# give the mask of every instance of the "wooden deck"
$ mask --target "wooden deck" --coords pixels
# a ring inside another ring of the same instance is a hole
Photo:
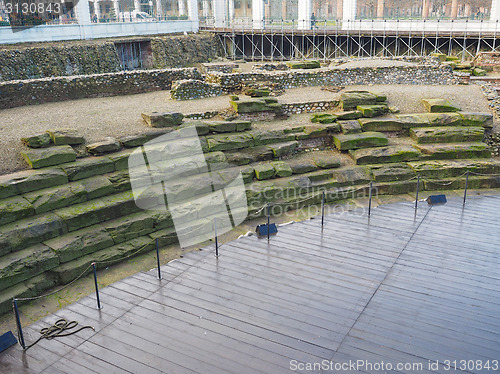
[[[211,373],[280,373],[287,372],[384,373],[474,372],[497,373],[494,360],[500,360],[500,196],[470,198],[464,209],[459,199],[450,200],[446,205],[430,207],[422,202],[415,217],[411,203],[390,204],[373,209],[371,218],[356,212],[328,215],[322,232],[319,219],[283,226],[269,242],[248,236],[220,247],[221,257],[215,258],[212,247],[191,253],[162,267],[163,281],[156,280],[156,269],[148,273],[139,273],[101,290],[102,310],[97,310],[94,294],[23,330],[28,344],[37,338],[39,329],[62,317],[94,326],[97,331],[85,330],[76,335],[39,343],[24,354],[18,345],[0,355],[1,373]],[[447,370],[445,360],[455,361],[459,368],[467,359],[465,370]],[[481,369],[477,364],[487,365],[489,359],[490,370]]]

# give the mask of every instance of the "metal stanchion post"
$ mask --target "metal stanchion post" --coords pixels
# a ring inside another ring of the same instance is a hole
[[[321,224],[323,228],[324,222],[324,216],[325,200],[325,191],[323,191],[322,196],[322,217]]]
[[[156,248],[157,260],[158,278],[160,280],[162,279],[161,274],[160,264],[159,249],[159,241],[157,237],[156,240]]]
[[[467,171],[466,178],[465,187],[464,191],[463,204],[467,203],[466,202],[467,191],[468,187],[469,171]]]
[[[216,253],[216,257],[220,256],[219,255],[218,246],[217,229],[217,222],[215,217],[214,220],[214,233],[215,237]]]
[[[92,263],[94,278],[94,280],[96,292],[97,305],[98,309],[101,309],[101,307],[99,293],[97,279],[96,267],[96,263],[94,262]]]
[[[416,195],[415,206],[415,210],[417,210],[418,206],[419,189],[420,180],[420,176],[418,176],[417,179],[417,184]]]
[[[371,214],[371,210],[372,196],[372,182],[370,182],[369,189],[369,199],[368,216],[372,215]]]
[[[267,236],[268,242],[270,239],[270,205],[268,202],[267,207]]]
[[[17,299],[14,298],[13,300],[13,304],[15,315],[17,328],[18,330],[18,334],[19,342],[23,349],[27,348],[26,347],[23,334],[22,329],[18,308]]]

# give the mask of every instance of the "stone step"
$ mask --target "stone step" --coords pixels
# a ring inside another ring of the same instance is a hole
[[[374,181],[378,183],[380,182],[384,182],[403,181],[408,180],[416,176],[415,171],[406,163],[390,163],[386,164],[382,164],[368,165],[373,175]]]
[[[422,155],[421,159],[424,160],[459,159],[480,158],[487,158],[491,157],[491,152],[486,144],[482,143],[442,143],[438,144],[418,144],[414,146],[421,151]]]
[[[492,114],[488,113],[479,113],[458,112],[454,113],[423,113],[403,114],[395,115],[396,120],[402,123],[403,129],[407,129],[415,127],[453,126],[474,126],[491,127],[492,123]]]
[[[463,126],[457,127],[449,126],[451,127],[438,127],[416,128],[410,129],[410,137],[419,144],[438,143],[476,142],[480,142],[483,140],[484,132],[484,128],[482,127]]]
[[[29,165],[31,168],[36,169],[57,165],[65,163],[72,162],[76,160],[76,153],[71,146],[67,145],[60,146],[56,146],[45,148],[30,149],[21,151],[21,155]]]
[[[458,112],[462,109],[454,105],[447,100],[437,98],[439,99],[422,99],[422,102],[427,111],[433,113],[454,112]]]
[[[408,166],[417,174],[427,178],[450,178],[462,175],[468,171],[480,174],[500,174],[500,160],[491,159],[479,160],[470,159],[468,160],[431,160],[425,161],[409,162]]]
[[[388,143],[388,139],[384,134],[377,132],[365,132],[361,133],[357,133],[345,135],[334,135],[333,137],[336,148],[342,151],[345,150],[350,150],[362,148],[371,147],[386,146]]]
[[[358,121],[363,131],[382,131],[386,132],[397,131],[401,131],[403,128],[403,123],[395,118],[383,118],[371,119],[365,118],[363,119],[359,119]]]
[[[392,163],[419,160],[421,155],[420,151],[409,145],[396,145],[392,146],[372,148],[368,148],[349,151],[349,153],[358,165],[365,164],[369,164]]]

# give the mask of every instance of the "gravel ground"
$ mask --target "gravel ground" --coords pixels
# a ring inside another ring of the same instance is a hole
[[[143,94],[78,100],[29,106],[10,109],[0,110],[0,130],[2,134],[0,138],[0,175],[19,170],[26,169],[27,165],[21,157],[20,152],[24,147],[20,141],[21,137],[44,132],[49,129],[66,128],[75,128],[85,137],[88,143],[99,141],[108,136],[119,137],[153,130],[145,126],[140,116],[141,112],[154,111],[178,111],[186,114],[228,108],[228,97],[224,96],[193,101],[178,101],[170,100],[168,90]],[[425,111],[419,99],[426,98],[445,98],[460,106],[465,111],[489,111],[488,104],[479,87],[474,85],[462,86],[427,86],[375,85],[373,86],[351,86],[347,89],[370,89],[387,94],[389,105],[398,107],[402,113],[420,112]],[[334,99],[340,95],[315,87],[291,89],[277,99],[284,103]],[[308,122],[308,114],[296,117],[292,116],[290,120],[296,123]]]

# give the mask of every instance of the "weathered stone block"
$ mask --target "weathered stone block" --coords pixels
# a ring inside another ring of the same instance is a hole
[[[356,185],[369,183],[371,180],[371,173],[369,167],[359,166],[349,166],[331,170],[332,175],[331,177],[335,182],[335,187],[340,187],[352,185]]]
[[[142,212],[118,218],[107,222],[103,225],[113,240],[115,244],[118,244],[140,236],[146,235],[154,231],[155,231],[154,224],[154,220],[148,213]]]
[[[33,149],[21,152],[22,156],[25,160],[33,169],[37,169],[41,168],[76,161],[76,154],[74,150],[68,145],[64,145],[62,146],[58,146],[47,148]]]
[[[340,102],[342,110],[346,111],[350,110],[355,109],[360,105],[375,105],[377,102],[377,96],[367,91],[347,91],[342,93],[340,98]]]
[[[408,180],[415,176],[415,173],[409,165],[405,163],[394,163],[392,164],[369,165],[374,177],[375,182],[380,182],[403,181]]]
[[[118,152],[107,155],[107,159],[108,157],[114,163],[116,171],[121,170],[128,169],[129,165],[128,166],[128,161],[130,154],[135,150],[125,150]]]
[[[51,130],[47,131],[51,138],[53,143],[57,146],[62,145],[75,145],[84,144],[85,140],[78,132],[77,130],[73,129],[58,129],[56,130]]]
[[[361,111],[363,116],[363,117],[367,117],[370,118],[382,115],[388,112],[388,108],[387,105],[357,105],[357,110]]]
[[[121,146],[119,142],[115,138],[109,137],[105,139],[105,140],[87,145],[87,150],[90,154],[97,155],[101,155],[107,153],[120,151],[121,150]]]
[[[44,134],[40,134],[21,138],[21,141],[26,145],[31,148],[45,148],[50,146],[51,144],[51,138],[49,134],[45,133]]]
[[[105,228],[100,225],[89,227],[69,233],[59,237],[45,241],[44,244],[50,248],[55,252],[61,263],[67,262],[83,256],[114,245],[115,244],[110,234]]]
[[[298,143],[297,141],[293,141],[291,142],[279,143],[270,145],[269,147],[272,151],[275,158],[281,157],[283,156],[292,154],[297,148],[298,147]]]
[[[68,177],[62,170],[54,168],[52,169],[32,170],[24,171],[12,174],[0,176],[0,199],[36,190],[60,185],[68,182]]]
[[[426,160],[428,161],[410,162],[407,164],[418,174],[424,177],[433,178],[450,178],[462,175],[467,171],[471,171],[482,174],[496,174],[500,173],[500,160]]]
[[[140,209],[135,204],[133,193],[129,191],[75,205],[57,210],[56,213],[67,225],[69,231],[73,231],[119,217],[136,212]]]
[[[334,135],[333,137],[335,145],[339,150],[348,150],[362,148],[367,147],[371,147],[384,146],[388,144],[388,140],[384,134],[376,132],[366,132],[362,133],[345,135]]]
[[[295,140],[295,135],[291,134],[287,134],[282,130],[254,130],[248,133],[253,137],[255,146],[265,145],[269,144]]]
[[[462,125],[465,126],[475,126],[492,127],[493,119],[493,115],[490,113],[477,113],[463,112],[458,113],[462,116]]]
[[[81,181],[79,185],[80,185],[85,192],[87,200],[92,200],[101,197],[106,196],[118,191],[115,190],[113,185],[111,181],[107,178],[103,176],[98,176],[90,178]]]
[[[131,187],[130,178],[128,170],[124,170],[116,173],[111,174],[107,177],[112,184],[114,189],[114,193],[123,192],[131,189]]]
[[[183,117],[184,117],[182,113],[172,112],[150,112],[140,114],[148,126],[156,128],[171,127],[176,127],[182,124]]]
[[[200,136],[207,135],[210,131],[209,124],[201,121],[191,121],[187,122],[184,122],[179,128],[195,127],[198,135]]]
[[[353,134],[362,132],[361,131],[361,127],[360,123],[356,120],[351,120],[347,121],[340,121],[338,122],[341,128],[342,133],[345,135]]]
[[[237,113],[251,113],[269,111],[275,111],[281,108],[280,104],[274,103],[267,103],[263,100],[246,100],[244,101],[230,101],[231,106],[235,109]]]
[[[12,222],[34,215],[35,211],[31,203],[22,197],[18,196],[6,199],[0,200],[0,226]]]
[[[48,247],[42,244],[37,244],[35,246],[3,256],[0,260],[0,290],[3,290],[7,288],[39,274],[49,270],[59,265],[59,261],[55,253]]]
[[[289,165],[292,170],[293,174],[301,174],[311,172],[319,169],[313,161],[306,159],[290,159],[285,162]]]
[[[16,251],[41,242],[61,235],[67,232],[67,225],[61,218],[52,213],[47,213],[42,215],[38,215],[35,221],[30,217],[5,225],[0,227],[0,236],[1,240],[0,255],[10,251]]]
[[[337,116],[337,120],[354,120],[362,117],[363,116],[361,112],[357,110],[352,110],[354,111],[348,111],[336,112],[335,115]]]
[[[208,123],[209,129],[210,131],[218,133],[235,132],[236,130],[236,124],[232,122],[226,121],[218,121],[216,122],[212,122]]]
[[[485,128],[481,127],[464,126],[456,127],[448,126],[450,127],[438,127],[416,128],[412,128],[410,131],[410,137],[420,144],[435,143],[471,142],[482,142]]]
[[[278,177],[285,177],[289,176],[293,174],[291,167],[285,162],[283,161],[273,161],[275,162],[271,162],[271,164],[275,171],[275,175]]]
[[[452,104],[447,100],[443,99],[422,99],[422,102],[427,111],[433,113],[452,112],[456,112],[461,110],[460,108]]]
[[[318,154],[314,155],[314,162],[319,168],[324,169],[338,168],[341,165],[340,158],[332,154],[328,154],[320,153],[322,154]]]
[[[401,131],[403,128],[403,123],[397,119],[387,118],[382,119],[359,119],[358,121],[361,126],[363,131]]]
[[[419,144],[414,147],[418,148],[422,153],[422,160],[427,159],[433,160],[452,159],[481,158],[487,158],[491,157],[491,152],[486,144],[482,143],[457,143],[455,144]]]
[[[259,180],[264,180],[269,179],[273,177],[275,173],[275,169],[274,168],[270,163],[265,163],[267,164],[259,164],[254,166],[255,177]]]
[[[362,149],[350,151],[350,154],[355,160],[358,165],[365,164],[388,163],[392,163],[418,160],[420,157],[420,152],[411,146],[407,145],[402,145],[398,146],[394,146],[371,148]]]
[[[226,134],[207,136],[206,138],[209,151],[220,151],[233,150],[250,147],[254,145],[254,139],[250,133],[239,133],[237,134]]]
[[[315,113],[317,114],[313,114],[311,118],[311,122],[316,123],[324,123],[322,124],[332,123],[336,121],[337,120],[337,116],[333,114],[325,113]]]
[[[25,194],[24,197],[26,199],[31,203],[35,210],[36,214],[39,214],[64,207],[83,202],[87,200],[87,194],[81,186],[73,184],[40,190]]]
[[[83,179],[98,175],[107,173],[115,171],[115,164],[110,158],[106,157],[100,157],[96,158],[79,159],[75,162],[66,164],[61,166],[61,169],[67,174],[69,181],[74,181]]]
[[[442,62],[446,61],[446,56],[447,58],[446,54],[440,53],[432,53],[429,55],[437,58]]]
[[[118,141],[125,147],[130,148],[134,148],[143,145],[149,141],[155,138],[163,135],[167,133],[167,131],[156,131],[154,132],[150,132],[141,134],[126,136],[119,138]]]
[[[239,132],[246,131],[251,129],[251,121],[244,121],[239,120],[235,121],[231,121],[236,124],[236,131]]]

